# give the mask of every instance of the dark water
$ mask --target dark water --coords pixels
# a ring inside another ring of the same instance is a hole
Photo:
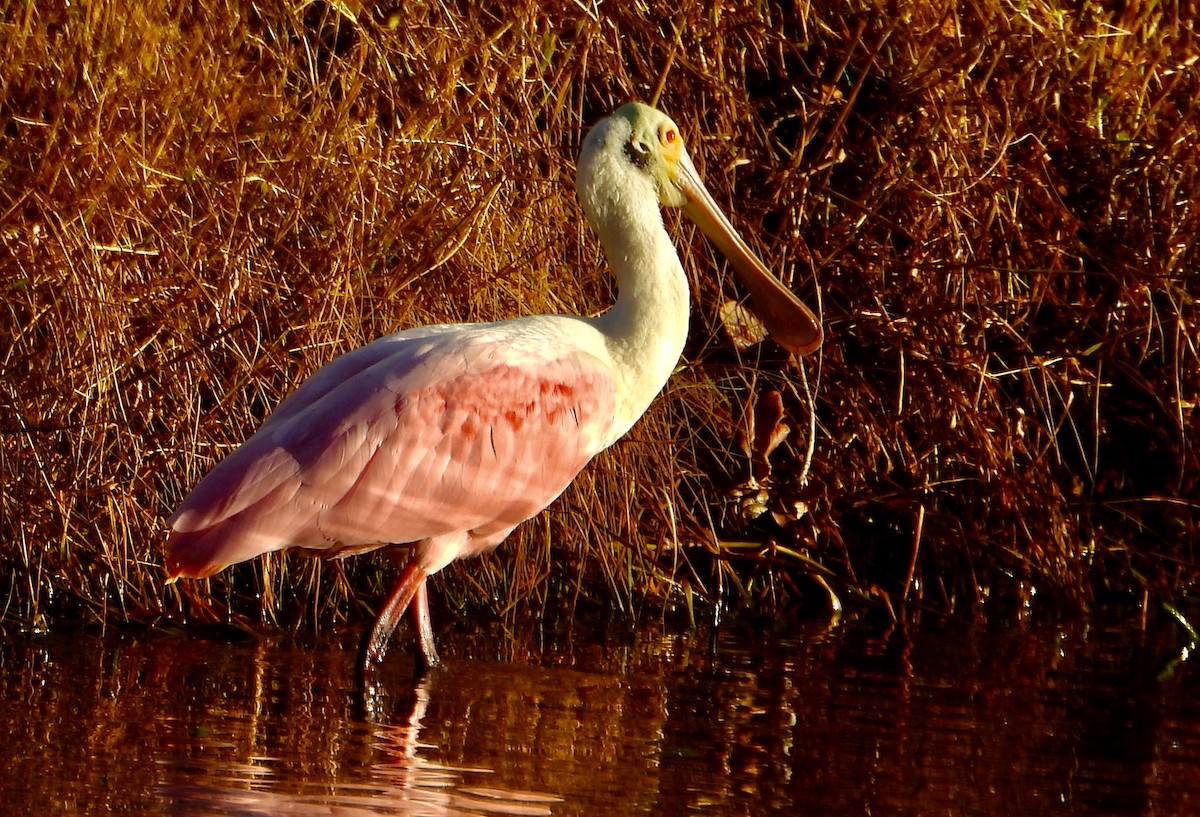
[[[408,653],[398,649],[365,698],[354,687],[355,632],[262,641],[157,634],[9,635],[0,640],[0,739],[7,772],[0,780],[0,811],[6,814],[337,815],[1182,815],[1200,813],[1200,682],[1192,662],[1169,663],[1184,642],[1169,621],[1142,629],[1078,624],[991,628],[944,625],[886,629],[860,622],[835,627],[728,627],[714,639],[651,629],[614,636],[539,633],[535,625],[441,637],[446,669],[414,683]]]

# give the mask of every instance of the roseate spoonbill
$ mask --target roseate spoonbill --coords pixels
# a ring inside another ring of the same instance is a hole
[[[681,354],[687,333],[690,288],[658,206],[681,207],[726,256],[747,286],[766,328],[784,347],[799,355],[813,351],[823,342],[819,320],[749,250],[702,184],[674,121],[651,107],[632,102],[597,124],[586,137],[577,171],[577,193],[620,285],[616,305],[598,318],[545,314],[491,323],[418,327],[385,336],[324,366],[279,405],[250,439],[220,463],[194,488],[171,518],[165,563],[171,579],[209,576],[232,564],[272,551],[291,548],[326,557],[339,557],[389,546],[407,547],[408,559],[364,642],[362,666],[368,670],[382,658],[400,618],[411,605],[421,659],[429,667],[438,663],[429,615],[426,579],[456,559],[492,550],[519,524],[546,508],[596,454],[614,443],[636,422],[665,384]]]

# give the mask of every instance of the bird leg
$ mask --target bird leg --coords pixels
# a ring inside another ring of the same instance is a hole
[[[436,650],[429,609],[427,583],[422,580],[411,605],[411,610],[415,629],[420,650],[420,656],[416,659],[419,665],[418,669],[430,669],[440,664],[440,659]]]
[[[364,671],[369,672],[375,664],[381,662],[386,652],[392,635],[405,611],[415,599],[414,612],[422,658],[428,666],[437,664],[437,656],[433,646],[432,628],[429,621],[427,593],[425,583],[428,573],[412,558],[405,566],[376,618],[375,623],[363,642],[361,665]]]

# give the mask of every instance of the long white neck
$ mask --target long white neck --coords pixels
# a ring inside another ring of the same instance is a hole
[[[619,142],[628,136],[599,126],[587,137],[577,176],[577,191],[588,217],[599,237],[618,284],[619,296],[612,310],[589,322],[602,334],[618,375],[617,412],[609,444],[624,434],[642,415],[667,382],[682,353],[688,330],[689,302],[688,282],[672,242],[665,229],[654,183],[625,159]]]

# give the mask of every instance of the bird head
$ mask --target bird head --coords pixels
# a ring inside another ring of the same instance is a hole
[[[630,163],[647,175],[655,185],[660,205],[681,208],[728,259],[751,296],[755,309],[767,330],[780,345],[798,355],[808,354],[820,347],[823,337],[820,321],[796,295],[779,281],[743,240],[707,190],[686,148],[679,128],[671,118],[656,109],[640,103],[627,103],[612,115],[612,120],[624,120],[629,136],[624,145],[624,152]]]
[[[624,154],[630,162],[654,182],[661,206],[684,207],[688,201],[680,182],[682,173],[690,169],[694,177],[695,171],[677,126],[669,117],[653,108],[636,102],[624,105],[614,113],[613,117],[627,120],[630,135],[624,146]]]

